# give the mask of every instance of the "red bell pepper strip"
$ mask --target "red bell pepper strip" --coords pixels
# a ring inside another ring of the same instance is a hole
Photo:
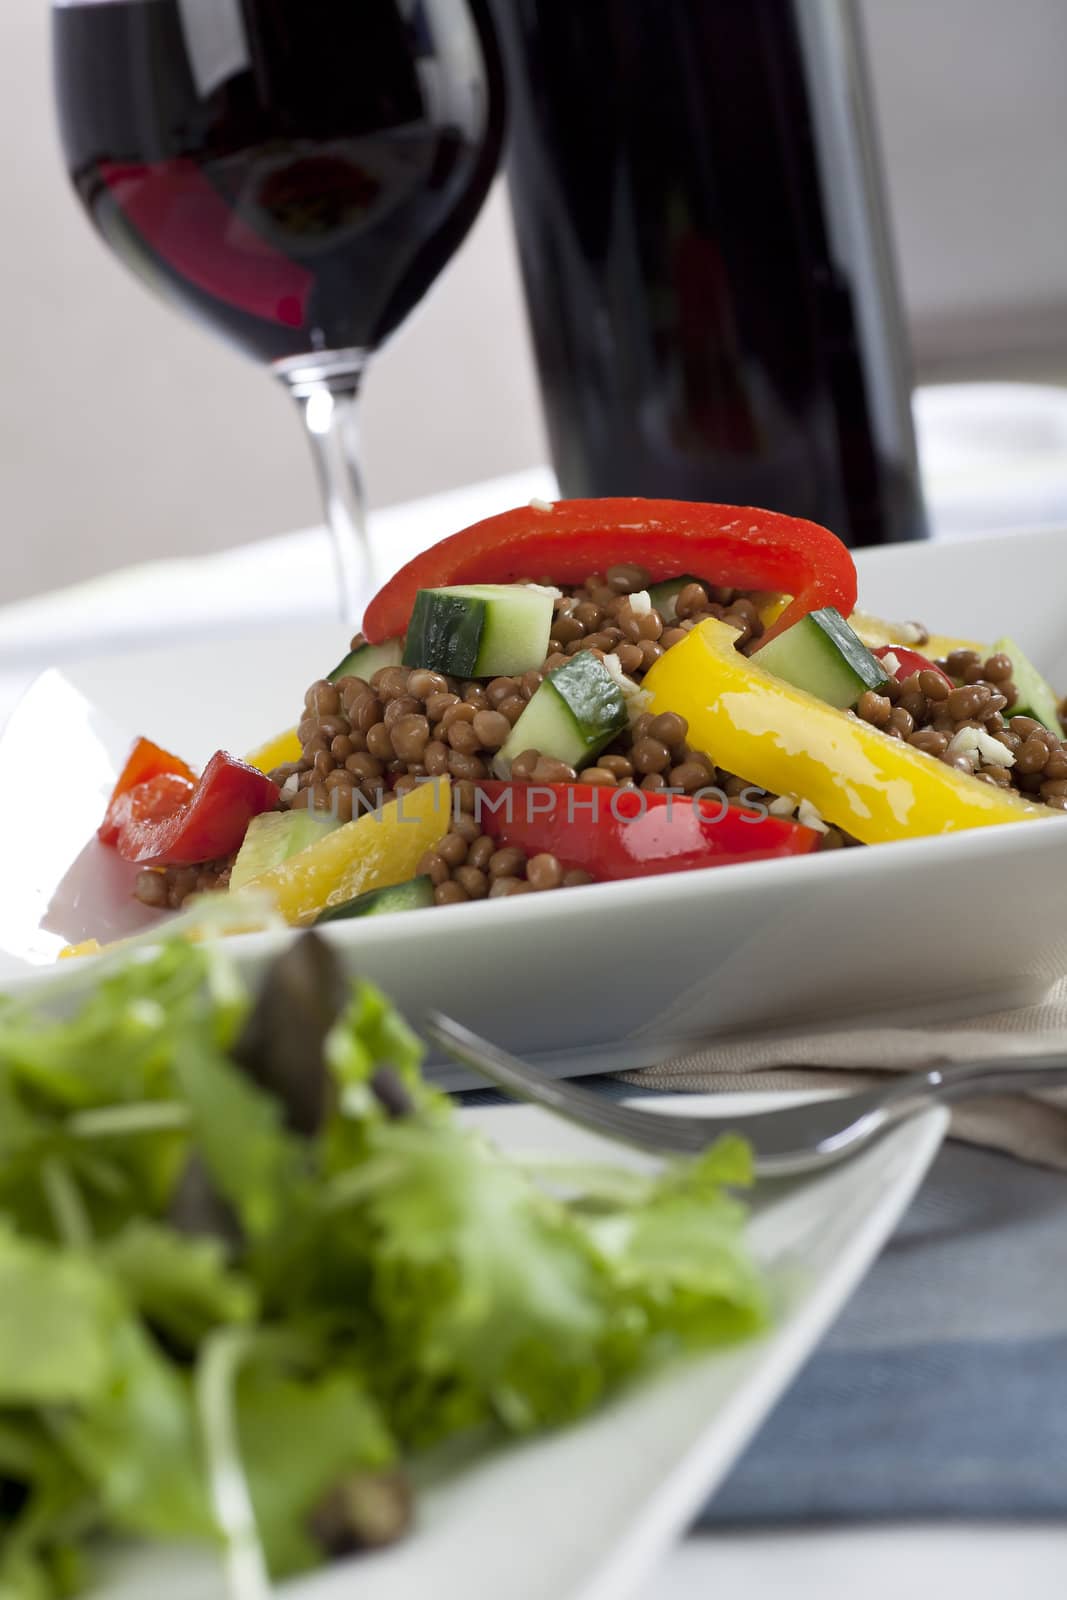
[[[805,854],[817,848],[818,832],[785,818],[758,814],[754,808],[732,805],[714,795],[698,800],[685,796],[583,785],[511,784],[489,781],[480,783],[475,815],[485,833],[504,844],[520,847],[530,855],[550,852],[567,868],[581,868],[603,881],[677,872],[754,860]]]
[[[227,857],[240,847],[252,817],[274,809],[279,799],[279,788],[261,773],[221,751],[214,756],[196,784],[167,773],[131,789],[116,803],[117,851],[125,860],[145,866],[195,865]]]
[[[875,648],[872,653],[880,660],[884,661],[887,656],[891,655],[896,658],[897,665],[892,674],[898,682],[902,682],[920,671],[934,671],[951,687],[955,687],[951,678],[932,661],[918,652],[908,648],[894,645]]]
[[[545,577],[558,584],[576,584],[616,563],[635,563],[646,569],[654,582],[688,573],[717,585],[790,594],[792,601],[765,636],[770,639],[816,608],[834,606],[847,617],[855,607],[857,579],[852,555],[834,534],[814,523],[764,510],[695,502],[630,498],[561,501],[544,510],[530,504],[482,521],[442,541],[407,564],[374,598],[363,621],[364,636],[374,644],[405,633],[419,589],[476,582],[504,583]]]
[[[195,783],[195,774],[187,764],[143,736],[135,744],[111,795],[107,813],[97,835],[104,844],[115,845],[118,838],[119,802],[135,788],[166,775],[185,780],[191,788]]]

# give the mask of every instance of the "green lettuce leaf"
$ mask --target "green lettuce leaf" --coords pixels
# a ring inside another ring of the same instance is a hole
[[[393,1464],[396,1450],[379,1410],[353,1373],[339,1370],[310,1379],[276,1370],[261,1362],[243,1369],[237,1384],[237,1419],[242,1461],[271,1573],[278,1578],[320,1565],[324,1555],[311,1530],[311,1516],[325,1495],[349,1474]]]
[[[694,1160],[669,1164],[640,1199],[606,1217],[585,1221],[590,1234],[611,1261],[619,1289],[631,1305],[640,1307],[650,1336],[668,1334],[685,1343],[705,1346],[751,1336],[767,1323],[769,1306],[762,1276],[753,1264],[744,1235],[748,1210],[722,1186],[743,1186],[752,1182],[751,1153],[743,1141],[728,1137]]]
[[[368,1149],[351,1221],[366,1250],[380,1349],[371,1369],[386,1393],[386,1408],[405,1438],[420,1444],[493,1419],[518,1432],[560,1421],[585,1411],[601,1393],[604,1380],[597,1353],[615,1306],[604,1263],[566,1211],[478,1137],[454,1124],[413,1120],[377,1123],[367,1130]]]
[[[210,981],[215,958],[204,948],[173,940],[145,959],[131,960],[104,977],[73,1016],[56,1021],[40,1005],[10,1008],[0,1030],[0,1066],[16,1081],[33,1088],[50,1109],[63,1110],[155,1099],[168,1085],[175,1048],[193,1032],[218,1036],[220,1020]]]
[[[252,1322],[258,1311],[257,1294],[251,1281],[228,1265],[226,1248],[220,1241],[208,1238],[186,1238],[167,1227],[135,1217],[102,1248],[97,1259],[119,1281],[129,1299],[152,1326],[164,1332],[173,1343],[192,1352],[214,1327]]]
[[[107,1278],[88,1259],[17,1236],[0,1222],[0,1407],[58,1406],[92,1402],[103,1390],[113,1366],[112,1348],[124,1315],[121,1298]]]
[[[94,1485],[106,1517],[116,1528],[162,1538],[207,1540],[216,1534],[205,1483],[203,1457],[188,1379],[174,1367],[132,1317],[120,1325],[112,1338],[108,1379],[90,1402],[50,1419],[56,1436],[80,1472]]]
[[[0,1600],[37,1600],[57,1594],[73,1594],[80,1571],[76,1543],[96,1526],[97,1514],[90,1485],[79,1475],[41,1422],[28,1412],[0,1414]]]
[[[253,1009],[218,951],[179,940],[63,975],[41,1000],[0,1006],[0,1600],[53,1600],[74,1582],[72,1560],[97,1529],[226,1545],[235,1571],[245,1559],[282,1575],[316,1566],[378,1489],[396,1492],[396,1462],[438,1441],[558,1425],[583,1415],[616,1385],[665,1356],[758,1332],[767,1318],[766,1290],[745,1246],[745,1210],[735,1192],[751,1181],[751,1158],[738,1140],[650,1175],[570,1162],[544,1168],[503,1155],[458,1119],[452,1102],[422,1079],[420,1042],[374,986],[358,983],[341,1018],[326,1032],[343,987],[324,946],[289,968],[315,1032],[302,1027],[299,1058],[284,1044],[276,1006]]]
[[[184,1042],[177,1051],[175,1067],[182,1094],[190,1112],[192,1141],[220,1194],[230,1203],[249,1238],[261,1240],[280,1229],[297,1206],[300,1194],[306,1190],[311,1170],[307,1144],[287,1132],[282,1105],[244,1076],[225,1055],[202,1042]]]

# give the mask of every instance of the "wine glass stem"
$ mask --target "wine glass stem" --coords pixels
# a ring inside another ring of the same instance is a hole
[[[333,545],[342,619],[355,629],[360,620],[376,576],[367,529],[366,505],[360,465],[357,411],[362,373],[350,372],[343,376],[290,382],[291,391],[300,410],[312,450]]]

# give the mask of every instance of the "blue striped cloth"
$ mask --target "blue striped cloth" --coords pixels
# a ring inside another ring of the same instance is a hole
[[[1000,1154],[953,1143],[946,1145],[891,1244],[702,1517],[701,1526],[909,1517],[1067,1517],[1067,1179],[1061,1174],[1024,1165]]]

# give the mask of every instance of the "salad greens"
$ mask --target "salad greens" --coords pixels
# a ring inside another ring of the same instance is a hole
[[[262,1600],[271,1580],[402,1534],[412,1513],[404,1468],[419,1451],[458,1435],[522,1433],[573,1421],[651,1361],[751,1334],[766,1320],[764,1287],[744,1248],[744,1208],[726,1190],[750,1181],[748,1151],[735,1140],[655,1175],[579,1165],[542,1172],[500,1154],[420,1075],[421,1044],[374,987],[344,984],[325,944],[307,935],[272,968],[257,999],[246,993],[217,947],[175,939],[104,962],[91,992],[64,976],[27,1001],[0,1003],[0,1598],[42,1600],[76,1592],[92,1538],[103,1532],[214,1543],[239,1600]]]

